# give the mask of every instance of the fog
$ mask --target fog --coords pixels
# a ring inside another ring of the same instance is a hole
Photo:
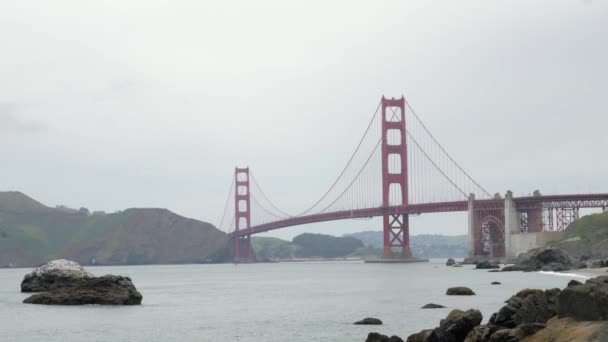
[[[608,192],[606,179],[608,138],[606,104],[608,70],[608,3],[599,1],[345,1],[341,2],[227,1],[37,1],[5,1],[0,4],[0,190],[19,190],[50,206],[61,204],[110,212],[131,207],[165,207],[179,214],[218,224],[235,165],[250,166],[269,197],[292,213],[313,203],[332,182],[352,152],[382,95],[406,98],[441,143],[476,180],[492,193],[512,190],[517,196],[539,190],[544,193]],[[465,234],[465,214],[435,214],[413,218],[411,233]],[[289,238],[304,231],[340,234],[366,229],[380,229],[379,221],[355,220],[311,225],[278,230],[267,235]]]

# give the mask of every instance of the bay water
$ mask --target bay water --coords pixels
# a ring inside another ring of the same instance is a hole
[[[286,341],[298,342],[323,341],[364,341],[370,331],[404,337],[423,329],[435,327],[453,309],[480,309],[486,321],[511,295],[524,288],[564,288],[570,279],[582,280],[580,276],[514,272],[492,273],[467,266],[461,268],[445,267],[445,260],[432,260],[427,263],[399,264],[366,264],[362,262],[306,262],[254,264],[176,265],[87,267],[95,275],[113,274],[130,276],[144,298],[142,306],[49,306],[22,304],[27,295],[20,293],[20,282],[29,269],[0,269],[0,341],[34,341],[57,342],[86,341]],[[453,286],[468,286],[476,292],[476,296],[445,296],[445,290]],[[352,322],[366,317],[377,317],[385,323],[381,326],[354,326]],[[447,309],[420,309],[427,303],[443,304]],[[491,281],[500,281],[502,285],[491,285]]]

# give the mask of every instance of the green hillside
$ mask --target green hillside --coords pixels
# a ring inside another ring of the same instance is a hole
[[[131,209],[112,214],[98,214],[90,215],[87,211],[83,211],[49,208],[19,192],[0,192],[0,266],[30,266],[40,264],[55,258],[67,258],[83,264],[136,264],[201,262],[211,257],[225,245],[226,235],[207,223],[182,217],[164,209]]]
[[[295,237],[292,242],[272,237],[252,237],[252,244],[255,253],[258,260],[269,260],[299,258],[337,258],[346,257],[364,246],[360,240],[350,237],[337,237],[329,235],[304,233]]]
[[[0,192],[0,210],[15,212],[19,212],[23,213],[28,212],[32,213],[37,212],[43,212],[51,209],[20,192]]]
[[[561,241],[552,243],[551,245],[559,247],[565,250],[571,255],[577,257],[587,257],[595,259],[601,259],[608,258],[608,212],[584,216],[577,220],[568,227],[566,231],[566,237]]]

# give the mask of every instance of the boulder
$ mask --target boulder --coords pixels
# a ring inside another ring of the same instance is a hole
[[[530,269],[528,266],[518,265],[509,265],[504,267],[499,271],[503,272],[518,271],[530,271]]]
[[[477,263],[475,268],[478,269],[498,269],[501,267],[497,264],[489,261],[482,261],[478,263]]]
[[[431,303],[430,303],[423,306],[422,309],[432,309],[441,308],[445,308],[445,306],[437,304]]]
[[[587,265],[588,268],[602,268],[607,266],[603,260],[594,260],[592,261],[587,261],[586,265]]]
[[[523,341],[528,342],[545,342],[549,341],[554,342],[595,342],[608,341],[608,321],[585,321],[579,322],[571,318],[559,318],[555,317],[548,321],[545,328],[525,338]]]
[[[107,275],[100,277],[83,279],[70,286],[54,288],[48,292],[35,294],[25,299],[23,302],[30,304],[63,305],[79,305],[90,304],[113,305],[140,305],[142,300],[142,295],[137,291],[130,278],[119,276]]]
[[[368,317],[354,323],[356,325],[382,325],[383,323],[380,319]]]
[[[451,258],[448,258],[446,262],[446,266],[452,266],[456,264],[455,260]]]
[[[566,271],[570,269],[570,267],[560,263],[556,262],[552,262],[542,266],[542,271],[551,271],[555,272]]]
[[[497,272],[501,272],[501,270],[497,269],[492,269],[488,270],[488,272],[493,273]]]
[[[517,342],[522,340],[528,336],[532,335],[541,330],[545,328],[545,324],[535,323],[528,324],[524,324],[520,325],[515,328],[511,329],[505,329],[499,330],[492,334],[488,341],[491,342]]]
[[[559,289],[544,290],[534,290],[526,289],[519,292],[507,300],[506,305],[501,308],[493,319],[489,320],[491,324],[508,328],[513,328],[521,324],[534,323],[545,323],[557,313],[557,302],[560,291]]]
[[[369,333],[367,338],[364,342],[404,342],[401,338],[397,336],[393,336],[389,337],[385,335],[380,334],[376,332],[373,332]]]
[[[476,327],[471,331],[469,333],[465,338],[464,342],[487,342],[494,333],[500,330],[505,328],[489,324],[487,325],[480,325]]]
[[[571,265],[571,260],[569,256],[566,252],[561,249],[557,248],[547,248],[536,255],[536,260],[544,264],[558,263],[564,265]]]
[[[470,288],[466,287],[451,287],[446,291],[446,295],[475,295],[475,294]]]
[[[567,287],[575,286],[578,285],[582,285],[582,283],[576,280],[570,280],[567,285]]]
[[[425,342],[458,342],[458,340],[452,334],[447,332],[443,329],[439,328],[436,328],[432,330],[428,336],[424,341]]]
[[[426,329],[428,330],[423,330],[415,334],[410,335],[407,339],[406,342],[426,342],[428,337],[431,333],[434,330],[430,329]]]
[[[456,341],[463,341],[470,331],[481,323],[483,316],[479,310],[470,309],[466,311],[454,310],[448,314],[448,315],[445,319],[441,321],[439,328],[434,330],[429,337],[430,338],[438,329],[444,331],[448,335],[452,335]]]
[[[84,280],[90,279],[95,276],[85,271],[83,267],[77,263],[69,260],[60,259],[58,260],[53,260],[25,275],[21,283],[21,292],[27,293],[36,292],[43,292],[67,286],[71,286]]]
[[[495,281],[490,283],[492,284],[490,285],[501,285],[501,282]]]
[[[559,298],[558,313],[560,317],[571,317],[580,321],[593,321],[608,320],[608,276],[605,275],[587,280],[585,284],[569,286],[560,293]]]

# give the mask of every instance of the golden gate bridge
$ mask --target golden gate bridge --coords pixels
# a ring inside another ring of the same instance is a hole
[[[384,247],[384,259],[408,259],[412,257],[409,244],[409,215],[445,212],[468,212],[468,230],[471,255],[484,255],[504,258],[510,242],[509,235],[521,232],[534,233],[549,231],[562,231],[578,217],[580,208],[600,208],[605,211],[608,206],[608,194],[586,194],[542,195],[537,192],[534,196],[514,197],[509,191],[503,199],[499,194],[492,195],[465,171],[448,153],[427,128],[403,96],[399,99],[382,97],[352,155],[327,190],[308,207],[296,213],[288,213],[277,206],[262,189],[250,168],[236,168],[222,217],[218,228],[228,233],[233,247],[235,262],[250,262],[256,260],[251,245],[251,235],[287,227],[320,222],[360,218],[383,217]]]

